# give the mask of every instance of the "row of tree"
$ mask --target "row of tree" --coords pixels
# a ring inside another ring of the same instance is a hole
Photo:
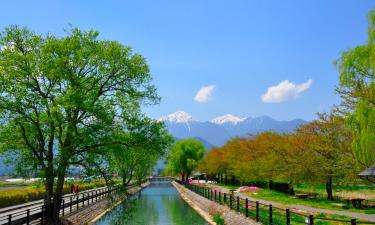
[[[45,198],[47,220],[51,224],[58,224],[64,181],[68,170],[74,167],[85,168],[87,173],[102,175],[109,184],[112,173],[118,173],[122,178],[123,184],[127,184],[134,178],[140,178],[147,174],[158,158],[164,154],[172,139],[168,134],[163,124],[149,119],[141,113],[141,106],[157,104],[160,99],[152,82],[152,77],[145,59],[117,41],[99,40],[97,30],[82,31],[76,28],[67,29],[65,36],[59,37],[50,34],[40,35],[25,28],[10,25],[0,35],[0,150],[8,157],[8,161],[16,166],[19,173],[26,175],[31,173],[40,175],[44,180],[46,193]]]
[[[300,127],[294,133],[283,134],[268,132],[245,138],[236,138],[219,148],[215,148],[209,152],[201,163],[199,169],[209,174],[221,177],[222,175],[234,177],[241,181],[260,181],[277,180],[293,184],[301,182],[326,185],[328,199],[333,199],[332,188],[333,183],[345,183],[357,181],[356,174],[363,169],[370,167],[375,163],[375,9],[369,13],[368,41],[364,44],[344,52],[336,64],[340,73],[340,83],[336,90],[343,100],[339,106],[335,106],[330,114],[319,114],[318,119]]]
[[[326,184],[328,198],[333,200],[332,189],[333,182],[343,182],[355,179],[356,170],[354,157],[350,147],[352,142],[349,131],[344,125],[343,120],[339,117],[333,115],[321,114],[319,119],[298,128],[295,133],[285,134],[267,132],[245,138],[237,138],[233,139],[221,147],[212,149],[206,156],[200,164],[200,170],[212,176],[220,177],[223,176],[230,177],[242,182],[273,181],[277,181],[289,183],[291,187],[295,183]]]

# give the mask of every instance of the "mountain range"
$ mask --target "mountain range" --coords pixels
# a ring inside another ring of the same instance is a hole
[[[224,144],[233,137],[242,136],[246,136],[250,134],[256,134],[264,131],[287,132],[291,132],[300,125],[307,123],[307,121],[300,119],[296,119],[288,121],[278,121],[268,116],[254,117],[246,117],[242,118],[229,114],[217,117],[207,121],[200,121],[196,120],[186,112],[182,111],[178,111],[176,112],[160,118],[158,120],[164,122],[171,135],[179,139],[193,138],[201,141],[208,146],[220,146]]]

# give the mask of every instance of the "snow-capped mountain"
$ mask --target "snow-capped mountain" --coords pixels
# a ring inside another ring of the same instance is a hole
[[[215,118],[209,121],[212,123],[220,125],[227,123],[235,125],[238,123],[243,121],[247,119],[246,117],[244,118],[240,118],[235,116],[231,114],[225,114],[227,115],[220,116]]]
[[[286,132],[290,132],[302,124],[308,123],[306,121],[299,119],[288,121],[278,121],[268,116],[256,117],[255,118],[249,117],[241,118],[230,114],[219,116],[208,121],[200,121],[194,120],[192,116],[183,111],[177,111],[177,112],[161,117],[158,121],[164,121],[171,135],[179,139],[194,138],[200,138],[213,145],[214,146],[220,146],[226,143],[230,139],[237,136],[246,136],[250,134],[256,134],[265,131]]]
[[[166,116],[164,116],[158,119],[160,121],[165,121],[177,123],[187,123],[193,121],[193,120],[192,116],[187,113],[183,111],[177,111],[177,112],[170,114]]]

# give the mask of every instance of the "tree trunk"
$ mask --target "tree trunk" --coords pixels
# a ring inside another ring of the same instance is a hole
[[[126,186],[126,176],[122,176],[122,188],[125,188]]]
[[[332,181],[332,177],[330,176],[327,178],[326,185],[327,199],[330,200],[334,200],[333,196]]]
[[[52,168],[46,168],[45,173],[45,180],[46,178],[45,187],[46,191],[44,199],[45,212],[45,216],[48,224],[53,224],[53,214],[54,210],[53,197],[54,189],[53,191],[54,181],[55,176],[54,176]]]
[[[185,182],[185,173],[183,171],[181,174],[181,181],[184,182]]]
[[[185,182],[188,183],[189,182],[189,178],[191,174],[192,173],[189,173],[185,175]]]
[[[64,167],[58,169],[57,179],[56,186],[55,190],[53,194],[53,199],[51,203],[47,206],[46,207],[48,208],[46,216],[47,222],[49,224],[61,224],[60,221],[59,215],[61,207],[63,193],[63,189],[65,174],[66,171]]]

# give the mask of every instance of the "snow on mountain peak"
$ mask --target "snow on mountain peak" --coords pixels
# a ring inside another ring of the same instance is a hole
[[[212,123],[214,123],[220,125],[227,123],[236,124],[245,120],[247,118],[240,118],[235,116],[231,114],[227,114],[227,115],[220,116],[213,119],[209,121]]]
[[[178,111],[176,112],[163,117],[159,118],[159,121],[165,121],[179,123],[187,123],[193,121],[193,117],[184,111]]]

